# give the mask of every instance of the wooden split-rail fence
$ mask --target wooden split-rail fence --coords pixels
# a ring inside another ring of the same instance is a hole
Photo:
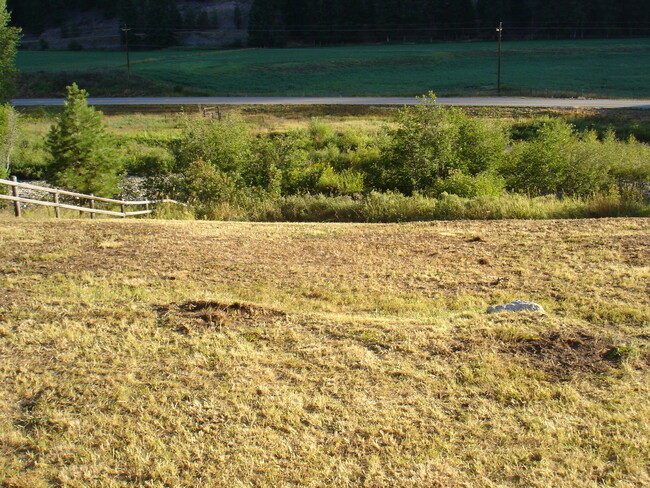
[[[18,182],[15,176],[10,180],[0,179],[0,185],[11,186],[11,195],[0,194],[0,200],[6,200],[14,202],[14,212],[16,217],[21,217],[22,213],[21,204],[30,204],[49,207],[53,207],[57,218],[61,218],[61,209],[75,210],[84,213],[89,213],[92,219],[98,214],[120,217],[125,217],[151,214],[155,211],[150,206],[161,203],[180,203],[170,199],[131,201],[112,199],[51,188]],[[30,190],[52,194],[52,201],[42,200],[20,195],[20,189]],[[61,197],[89,201],[88,206],[74,205],[61,202]],[[96,202],[112,205],[119,205],[120,211],[96,208]],[[139,207],[145,207],[139,210],[127,211],[127,207]]]

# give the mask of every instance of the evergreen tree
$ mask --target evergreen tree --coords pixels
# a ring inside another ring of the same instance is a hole
[[[210,27],[210,23],[209,16],[206,10],[205,9],[201,9],[198,14],[197,17],[196,24],[199,29],[205,29],[209,27]]]
[[[20,38],[20,29],[18,28],[9,26],[10,19],[10,15],[6,7],[6,0],[0,0],[0,103],[9,99],[14,89],[13,77],[17,71],[15,67],[15,59],[17,51],[17,45]]]
[[[215,9],[210,12],[209,21],[209,23],[211,28],[216,29],[219,27],[219,17],[216,9]]]
[[[234,24],[236,28],[237,29],[241,29],[243,25],[243,22],[241,9],[239,4],[235,4],[234,15]]]
[[[144,18],[146,21],[145,36],[144,43],[150,48],[158,48],[170,46],[176,44],[175,31],[182,26],[182,18],[174,0],[149,0],[145,3],[144,12]]]
[[[286,21],[284,12],[285,0],[256,0],[253,4],[249,16],[249,41],[252,45],[268,47],[273,46],[281,46],[285,44],[288,38]]]
[[[197,27],[197,12],[192,8],[187,8],[183,14],[183,25],[185,28],[192,29]]]
[[[51,156],[47,177],[54,185],[74,191],[108,197],[112,196],[117,192],[118,174],[121,165],[112,156],[110,140],[102,121],[102,113],[87,105],[88,93],[73,83],[67,90],[67,96],[64,109],[58,120],[51,128],[47,137],[46,144]]]

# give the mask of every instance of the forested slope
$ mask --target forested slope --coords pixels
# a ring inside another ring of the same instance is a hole
[[[491,38],[499,22],[505,23],[509,37],[518,39],[629,36],[649,35],[650,31],[650,3],[643,0],[624,0],[617,2],[598,0],[362,0],[355,2],[344,0],[256,0],[251,11],[250,34],[251,43],[261,45],[280,45],[290,41],[319,43],[435,40]]]

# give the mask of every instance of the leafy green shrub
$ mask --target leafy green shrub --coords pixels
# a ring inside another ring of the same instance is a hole
[[[319,149],[311,151],[310,158],[315,164],[338,165],[337,163],[341,160],[341,151],[338,146],[333,143],[331,143]]]
[[[16,150],[12,162],[11,174],[16,176],[20,179],[37,180],[44,178],[48,170],[49,160],[48,162],[49,154],[44,140],[39,140],[30,144],[26,141],[21,141]]]
[[[136,176],[150,176],[167,174],[173,171],[175,167],[175,159],[171,152],[164,147],[147,145],[135,143],[131,143],[126,145],[123,149],[124,170],[129,174]]]
[[[335,132],[332,126],[327,124],[320,119],[316,118],[312,118],[309,123],[308,130],[308,134],[313,146],[317,149],[321,149],[334,142],[335,136]]]
[[[646,184],[650,184],[650,145],[638,143],[633,137],[629,138],[627,142],[616,141],[611,134],[603,141],[613,146],[610,150],[613,154],[613,164],[611,164],[609,170],[613,178],[620,184],[624,185],[629,183]]]
[[[271,137],[261,137],[256,140],[253,149],[253,154],[244,171],[245,178],[250,185],[259,187],[272,194],[283,194],[294,193],[300,185],[296,182],[301,178],[293,178],[309,163],[309,156],[305,148],[307,141],[300,132],[295,131],[285,134],[276,134]]]
[[[501,176],[490,173],[480,173],[476,175],[471,175],[463,173],[459,171],[453,171],[448,178],[437,181],[434,186],[433,193],[439,195],[445,193],[467,198],[472,198],[480,196],[501,196],[505,191],[505,181]]]
[[[6,2],[3,0],[0,4],[0,99],[0,103],[6,102],[14,92],[15,88],[13,79],[17,72],[15,65],[15,60],[17,52],[17,47],[21,37],[21,28],[10,26],[11,14],[7,11]]]
[[[633,141],[627,143],[616,140],[612,131],[606,133],[603,141],[599,140],[595,132],[589,131],[579,134],[574,133],[572,126],[559,119],[542,119],[537,127],[535,135],[531,140],[516,143],[506,163],[501,166],[500,172],[506,180],[507,189],[535,195],[553,193],[562,195],[585,196],[609,192],[617,181],[646,181],[650,173],[650,166],[647,162],[648,148]]]
[[[207,162],[198,160],[191,163],[185,171],[177,189],[176,197],[192,205],[198,218],[217,219],[217,208],[223,213],[224,207],[235,207],[239,204],[244,203],[246,194],[242,180],[236,176],[226,173]]]
[[[435,95],[431,94],[421,104],[400,110],[397,129],[390,131],[392,140],[385,152],[383,164],[371,168],[379,172],[370,178],[379,189],[393,189],[408,194],[418,191],[433,189],[438,181],[445,179],[455,171],[473,175],[489,170],[502,162],[508,141],[505,131],[499,124],[478,119],[472,120],[457,109],[442,107],[436,104]]]
[[[550,119],[539,126],[533,139],[526,142],[519,142],[515,144],[507,162],[500,167],[501,173],[506,180],[508,189],[524,192],[535,195],[545,193],[554,193],[561,190],[562,183],[566,177],[566,171],[568,167],[568,156],[566,149],[573,140],[572,128],[565,122],[558,119]]]
[[[220,120],[186,116],[181,119],[180,126],[182,133],[181,137],[172,144],[172,151],[177,161],[178,169],[182,171],[190,166],[193,162],[201,160],[212,165],[217,169],[226,173],[240,173],[250,159],[251,153],[251,139],[248,129],[242,121],[236,118],[226,117]]]
[[[19,117],[14,108],[7,104],[5,105],[0,105],[0,178],[7,178],[12,168],[12,163],[14,154],[19,141]]]
[[[285,174],[286,188],[286,195],[290,195],[312,193],[318,193],[317,188],[318,182],[325,168],[325,165],[313,165],[309,164],[304,166],[294,168]]]
[[[604,142],[599,141],[595,132],[589,131],[575,137],[565,150],[567,154],[566,165],[564,172],[564,179],[561,183],[560,190],[567,195],[585,196],[606,191],[612,187],[614,182],[609,169],[616,164],[617,156],[616,152],[617,144],[612,133],[610,137]]]
[[[364,187],[363,174],[349,170],[344,170],[340,172],[336,172],[330,165],[325,165],[315,186],[316,191],[329,195],[348,195],[356,193],[360,193],[364,191]]]

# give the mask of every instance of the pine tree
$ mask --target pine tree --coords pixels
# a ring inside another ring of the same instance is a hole
[[[54,185],[74,191],[102,196],[111,196],[116,194],[120,164],[111,155],[110,140],[102,121],[102,113],[87,105],[88,93],[73,83],[67,90],[67,96],[64,109],[58,120],[51,128],[46,140],[46,144],[51,156],[47,177]]]
[[[209,15],[205,9],[201,9],[198,14],[196,23],[198,28],[201,29],[206,29],[210,27],[210,24]]]
[[[241,29],[243,25],[242,13],[239,4],[235,4],[234,15],[234,22],[236,29]]]
[[[10,15],[6,7],[6,0],[0,0],[0,103],[8,100],[13,92],[14,88],[13,78],[17,71],[15,67],[15,59],[17,52],[17,44],[20,38],[20,29],[18,28],[9,26],[10,19]]]

